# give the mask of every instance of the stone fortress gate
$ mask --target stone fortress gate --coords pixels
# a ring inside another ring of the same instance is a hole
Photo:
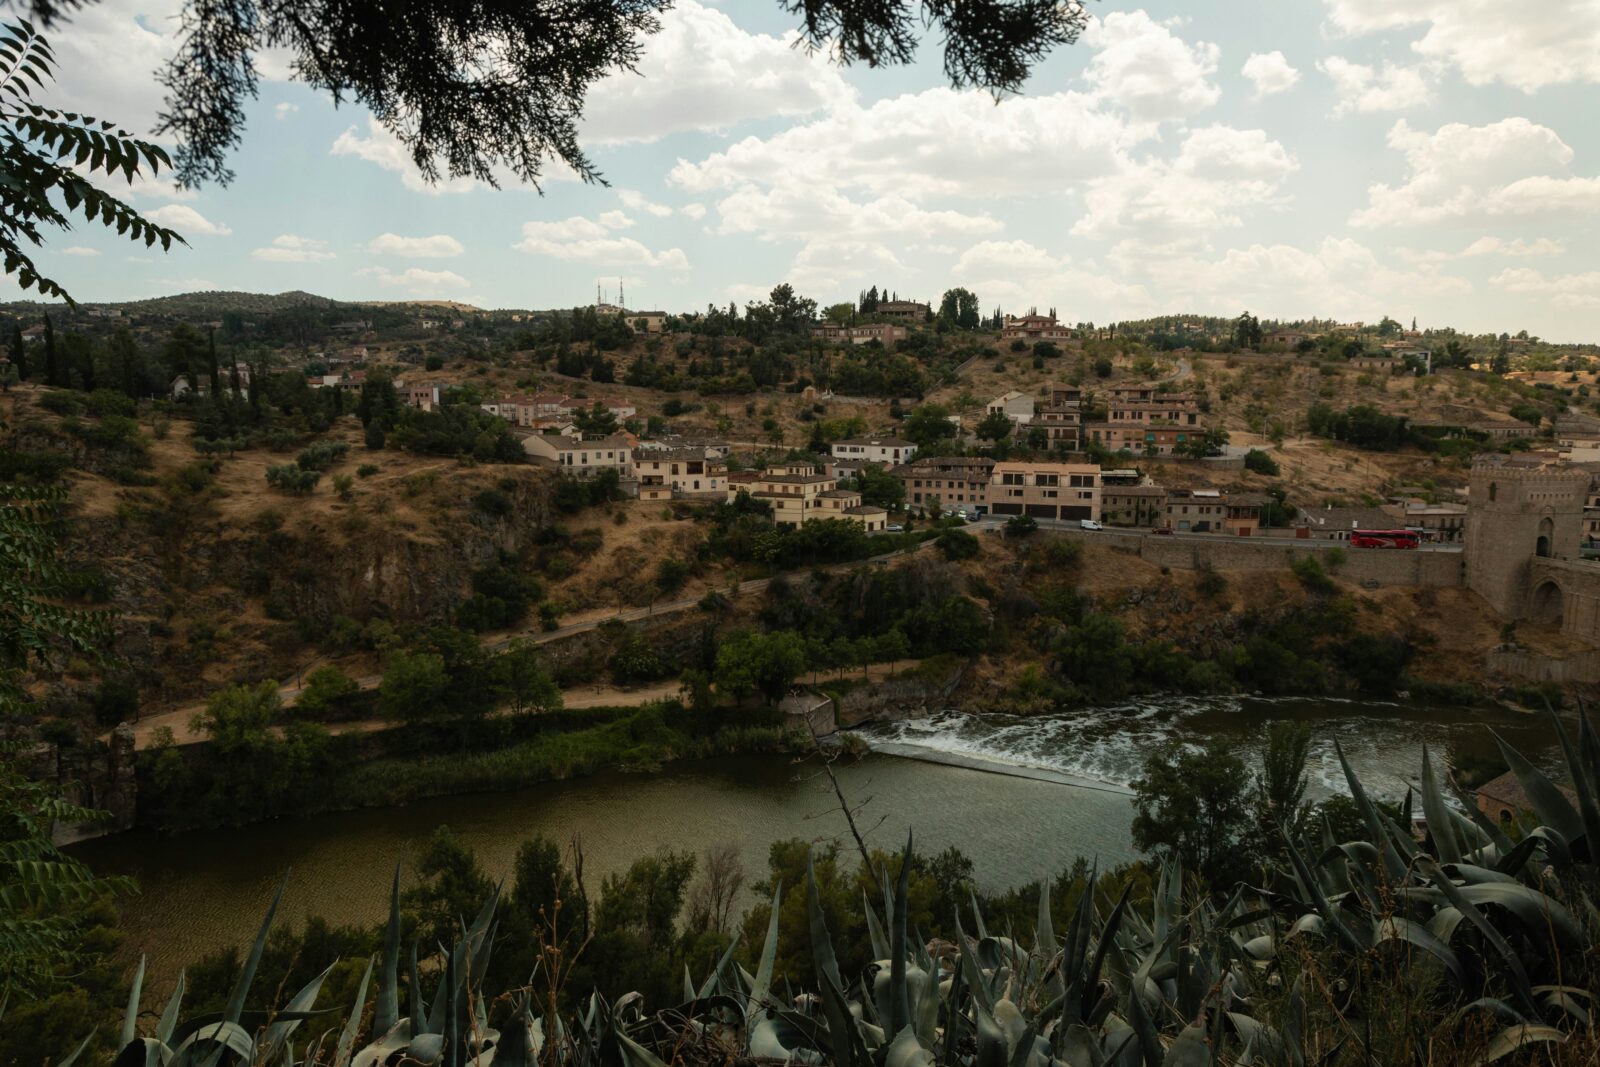
[[[1569,467],[1533,465],[1519,458],[1496,455],[1477,460],[1471,472],[1465,536],[1466,584],[1505,618],[1560,625],[1563,631],[1600,644],[1600,563],[1580,559],[1584,509],[1592,475],[1585,469]]]

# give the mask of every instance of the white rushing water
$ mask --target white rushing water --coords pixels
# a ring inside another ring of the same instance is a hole
[[[1341,746],[1365,788],[1376,795],[1397,798],[1418,784],[1424,743],[1436,754],[1453,762],[1466,755],[1487,753],[1493,746],[1490,724],[1541,763],[1548,751],[1538,736],[1543,723],[1520,716],[1459,709],[1433,709],[1372,701],[1163,696],[1111,706],[1084,707],[1027,717],[946,709],[923,718],[860,727],[855,730],[872,746],[904,755],[918,749],[933,758],[954,757],[973,764],[991,764],[995,769],[1034,768],[1124,788],[1138,776],[1146,755],[1173,740],[1196,749],[1219,734],[1238,741],[1247,753],[1259,747],[1271,722],[1290,717],[1311,724],[1312,741],[1308,764],[1311,793],[1315,796],[1348,791],[1334,742]]]

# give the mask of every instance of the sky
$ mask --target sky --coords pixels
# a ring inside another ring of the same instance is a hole
[[[299,84],[269,55],[231,185],[190,191],[145,181],[129,197],[146,215],[183,233],[190,245],[163,255],[84,226],[52,240],[39,263],[82,301],[117,301],[205,289],[304,290],[341,300],[454,299],[486,307],[541,308],[583,305],[624,285],[629,308],[683,311],[762,298],[780,281],[827,306],[873,285],[925,301],[958,284],[976,291],[985,309],[1055,308],[1063,320],[1103,322],[1171,313],[1376,321],[1381,315],[1477,332],[1523,331],[1558,341],[1600,341],[1600,0],[1229,0],[1227,4],[1093,2],[1088,32],[1041,63],[1021,93],[1001,99],[947,87],[932,43],[915,64],[895,69],[843,68],[793,47],[793,22],[773,0],[679,0],[647,47],[638,73],[609,76],[590,93],[582,139],[608,186],[557,175],[542,188],[422,181],[399,144],[358,107],[339,106]],[[162,102],[151,73],[173,49],[180,0],[104,0],[56,31],[57,102],[147,132]]]

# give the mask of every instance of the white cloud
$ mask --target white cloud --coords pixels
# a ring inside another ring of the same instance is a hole
[[[448,258],[462,255],[465,249],[458,240],[447,234],[411,237],[386,232],[371,240],[366,247],[370,254],[389,255],[410,258]]]
[[[215,236],[226,236],[231,234],[231,229],[224,224],[211,222],[193,208],[185,204],[168,204],[144,213],[146,218],[163,226],[173,229],[186,238],[194,235]]]
[[[739,28],[728,15],[691,0],[682,0],[662,16],[662,30],[647,40],[637,73],[618,71],[591,88],[585,109],[584,139],[591,142],[649,141],[687,130],[726,130],[748,120],[809,114],[840,105],[854,97],[853,90],[825,55],[808,55],[789,39],[750,33]]]
[[[1128,110],[1136,120],[1156,122],[1190,117],[1216,104],[1222,91],[1208,79],[1215,73],[1220,52],[1215,44],[1204,43],[1188,44],[1141,10],[1129,12],[1114,12],[1101,19],[1092,20],[1082,39],[1096,52],[1087,65],[1086,76],[1096,95]]]
[[[623,212],[616,209],[599,214],[598,220],[601,225],[611,229],[621,229],[628,228],[634,225],[634,220]]]
[[[361,134],[356,126],[349,127],[334,141],[330,151],[334,156],[351,156],[374,164],[384,170],[399,174],[403,185],[408,189],[433,195],[468,192],[483,185],[473,178],[446,178],[436,183],[429,183],[418,169],[404,145],[374,118],[368,117],[365,135]]]
[[[657,217],[669,217],[674,213],[674,209],[667,205],[652,202],[637,190],[629,189],[618,189],[618,196],[624,207],[634,211],[641,211]]]
[[[1351,225],[1370,228],[1459,222],[1474,223],[1515,218],[1560,220],[1600,213],[1600,178],[1569,175],[1574,152],[1552,129],[1519,117],[1476,127],[1454,122],[1430,134],[1399,120],[1388,134],[1388,146],[1404,154],[1409,169],[1405,181],[1397,186],[1381,183],[1368,187],[1369,206],[1352,214]]]
[[[1453,65],[1468,83],[1477,86],[1500,83],[1529,92],[1558,83],[1600,83],[1600,5],[1593,0],[1539,0],[1535,3],[1507,3],[1502,0],[1325,0],[1333,27],[1353,35],[1426,25],[1425,34],[1411,45],[1413,51],[1424,58]]]
[[[102,254],[98,250],[84,246],[70,246],[59,250],[60,254],[78,257],[96,257]]]
[[[751,184],[739,188],[716,205],[722,221],[717,231],[724,234],[749,233],[768,239],[800,239],[809,241],[820,237],[860,240],[866,238],[888,239],[912,235],[925,238],[945,235],[972,236],[997,232],[1002,223],[987,214],[970,215],[951,210],[926,210],[899,196],[883,196],[867,202],[855,202],[833,188],[789,185],[763,189]]]
[[[1600,306],[1600,271],[1595,271],[1547,277],[1538,270],[1530,268],[1508,268],[1490,279],[1490,284],[1514,294],[1546,297],[1553,306],[1568,308],[1583,308]]]
[[[1421,106],[1431,102],[1432,91],[1420,68],[1397,66],[1386,61],[1380,69],[1355,63],[1337,55],[1317,62],[1317,67],[1332,80],[1339,99],[1333,111],[1335,115],[1397,111]]]
[[[1259,130],[1244,130],[1218,125],[1194,130],[1185,139],[1173,160],[1153,159],[1131,164],[1118,174],[1090,181],[1084,198],[1088,211],[1073,227],[1073,234],[1089,237],[1107,237],[1130,230],[1147,240],[1162,240],[1239,225],[1243,209],[1268,205],[1277,201],[1281,182],[1299,166],[1284,146]]]
[[[905,271],[905,264],[885,245],[878,242],[854,240],[810,242],[798,252],[788,274],[788,280],[801,291],[812,294],[823,294],[827,297],[846,295],[856,289],[861,278]]]
[[[251,254],[255,258],[268,262],[301,263],[324,262],[336,258],[335,253],[325,250],[326,241],[289,234],[282,234],[275,238],[269,246],[254,249]]]
[[[1048,306],[1068,296],[1077,306],[1116,307],[1118,315],[1153,311],[1158,306],[1141,284],[1121,280],[1107,271],[1094,269],[1094,264],[1074,264],[1065,256],[1058,256],[1028,241],[980,241],[963,252],[949,272],[951,280],[976,290],[987,306],[997,302],[1013,311],[1030,306]]]
[[[1520,238],[1510,240],[1489,236],[1478,239],[1461,252],[1462,257],[1489,255],[1517,258],[1557,255],[1565,251],[1566,246],[1561,242],[1546,238],[1527,240]]]
[[[402,272],[394,272],[383,266],[372,266],[356,270],[357,277],[372,277],[382,285],[405,290],[414,295],[427,296],[445,289],[461,290],[469,287],[471,282],[452,271],[431,271],[413,267]]]
[[[655,267],[681,272],[689,268],[688,258],[680,248],[672,248],[655,252],[633,238],[619,237],[608,226],[581,216],[576,216],[563,220],[525,222],[522,227],[523,239],[512,246],[518,250],[532,254],[600,266],[632,266]]]
[[[1012,193],[1058,193],[1064,184],[1117,171],[1123,150],[1147,136],[1101,108],[1094,97],[1074,92],[1005,98],[997,103],[988,94],[939,88],[879,100],[866,107],[852,104],[767,137],[748,137],[695,163],[679,159],[668,182],[695,194],[750,184],[867,190],[917,200],[938,196],[990,197]]]
[[[1328,237],[1311,250],[1285,244],[1257,244],[1229,250],[1219,257],[1190,253],[1147,257],[1136,268],[1152,290],[1162,295],[1162,307],[1181,306],[1212,309],[1220,313],[1242,308],[1272,308],[1271,314],[1284,317],[1323,315],[1371,317],[1374,308],[1393,307],[1396,303],[1458,296],[1471,292],[1471,283],[1426,265],[1396,268],[1358,241]]]
[[[694,220],[700,220],[706,215],[706,209],[703,204],[696,202],[692,202],[679,209],[682,214],[687,217]]]
[[[1267,53],[1254,53],[1242,65],[1241,72],[1254,86],[1253,97],[1258,100],[1270,95],[1290,90],[1301,78],[1300,72],[1288,62],[1282,52],[1277,50]]]
[[[281,102],[274,106],[274,113],[277,119],[281,120],[285,120],[293,114],[299,111],[298,105],[288,102]]]

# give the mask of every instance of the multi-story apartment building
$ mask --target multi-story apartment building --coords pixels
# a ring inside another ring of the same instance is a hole
[[[674,449],[646,448],[642,446],[634,451],[634,462],[639,485],[639,497],[644,500],[657,500],[679,498],[699,498],[725,500],[728,494],[726,460],[702,447],[687,447]]]
[[[837,460],[857,460],[869,463],[892,465],[909,462],[917,453],[917,445],[909,441],[892,437],[846,439],[834,442],[830,449],[831,455]]]
[[[1043,462],[997,461],[991,471],[988,486],[987,512],[996,515],[1022,515],[1050,519],[1101,519],[1101,484],[1099,467],[1095,465]]]
[[[1097,423],[1089,423],[1084,426],[1084,433],[1088,440],[1097,442],[1113,453],[1125,451],[1135,455],[1169,456],[1175,453],[1193,437],[1204,435],[1202,427],[1189,430],[1169,425],[1156,425]]]
[[[887,523],[887,512],[884,508],[863,504],[859,493],[838,488],[837,479],[821,474],[814,464],[792,463],[773,466],[748,478],[740,478],[729,489],[730,494],[742,490],[771,507],[775,524],[781,527],[797,528],[806,522],[819,519],[843,519],[859,523],[871,533],[884,529]]]
[[[1154,527],[1164,525],[1167,490],[1163,487],[1151,485],[1117,485],[1103,484],[1101,498],[1103,521],[1109,525],[1137,527]]]
[[[598,439],[585,440],[562,436],[534,434],[523,438],[523,448],[529,456],[552,463],[564,474],[587,478],[605,470],[614,470],[623,481],[631,487],[635,474],[631,442],[627,436],[620,434]]]
[[[1177,426],[1195,427],[1200,425],[1200,413],[1198,405],[1193,397],[1185,394],[1167,394],[1148,399],[1130,399],[1110,398],[1107,405],[1107,422],[1115,424],[1165,424]]]
[[[1467,508],[1465,504],[1431,504],[1421,501],[1410,501],[1405,504],[1405,515],[1404,526],[1408,528],[1421,528],[1427,541],[1443,543],[1460,543],[1464,537]],[[1585,538],[1592,538],[1591,523],[1600,522],[1600,505],[1595,504],[1595,490],[1592,485],[1584,511]]]
[[[949,457],[927,457],[896,468],[891,472],[905,484],[907,503],[916,508],[925,508],[934,503],[947,510],[976,508],[987,504],[989,477],[996,461],[987,458]]]
[[[1060,447],[1075,451],[1081,447],[1082,422],[1082,409],[1075,404],[1040,408],[1024,428],[1030,430],[1037,428],[1045,430],[1052,447]]]

